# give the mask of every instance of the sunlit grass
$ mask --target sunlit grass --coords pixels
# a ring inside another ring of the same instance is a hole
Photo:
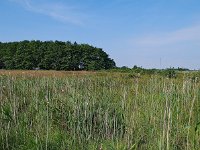
[[[144,76],[132,78],[125,74],[111,73],[99,72],[101,73],[89,72],[66,72],[44,71],[1,71],[0,76],[0,145],[2,149],[80,149],[123,149],[181,149],[198,149],[200,145],[200,84],[197,78],[190,78],[190,75],[183,75],[176,79],[169,79],[158,75],[150,76]]]

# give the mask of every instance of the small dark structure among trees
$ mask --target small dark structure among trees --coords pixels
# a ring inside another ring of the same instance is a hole
[[[68,42],[54,41],[23,41],[17,42],[0,43],[0,69],[27,69],[31,70],[34,68],[38,68],[46,70],[91,70],[110,69],[116,67],[115,63],[113,59],[109,58],[108,54],[101,49],[102,48],[97,48],[87,44],[80,44]]]
[[[3,69],[5,66],[5,64],[3,63],[4,62],[0,60],[0,69]]]

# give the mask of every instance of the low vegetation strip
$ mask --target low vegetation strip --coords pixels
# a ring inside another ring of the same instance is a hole
[[[73,73],[59,72],[55,73],[50,71],[47,73],[54,75],[38,76],[38,73],[44,74],[48,71],[33,71],[31,72],[15,71],[19,74],[7,71],[0,72],[0,145],[1,149],[57,149],[61,150],[90,149],[99,150],[114,149],[118,150],[131,149],[181,149],[193,149],[198,150],[200,146],[200,83],[198,78],[190,78],[194,75],[188,74],[173,78],[157,75],[134,77],[116,73],[84,73],[84,75],[77,75],[83,73]]]
[[[9,76],[7,75],[14,76],[24,76],[28,77],[26,76],[39,77],[55,77],[53,76],[59,77],[76,76],[90,75],[98,73],[94,71],[61,71],[45,70],[36,71],[34,70],[0,70],[0,75],[5,75]]]

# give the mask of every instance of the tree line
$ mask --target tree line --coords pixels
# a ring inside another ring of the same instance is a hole
[[[100,48],[95,47],[87,44],[77,44],[76,42],[72,43],[68,41],[67,42],[57,41],[21,41],[19,42],[14,42],[0,43],[0,69],[26,69],[30,70],[38,68],[38,69],[51,70],[94,70],[111,69],[117,67],[113,59],[109,58],[109,55]]]
[[[110,72],[114,72],[127,73],[129,74],[129,77],[137,77],[138,73],[140,75],[155,75],[155,74],[163,76],[170,78],[176,78],[178,73],[191,71],[193,71],[187,68],[182,68],[180,67],[176,68],[172,67],[163,69],[158,69],[154,68],[152,69],[148,69],[141,67],[139,67],[135,65],[133,68],[130,68],[126,66],[118,67],[113,68],[115,69],[110,69]]]

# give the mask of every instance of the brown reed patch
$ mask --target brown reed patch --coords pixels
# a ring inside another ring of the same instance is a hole
[[[78,76],[93,75],[97,73],[93,71],[61,71],[45,70],[37,70],[39,71],[33,70],[0,70],[0,75],[15,76],[23,76],[40,77],[55,77],[53,76],[59,77],[74,76]]]

